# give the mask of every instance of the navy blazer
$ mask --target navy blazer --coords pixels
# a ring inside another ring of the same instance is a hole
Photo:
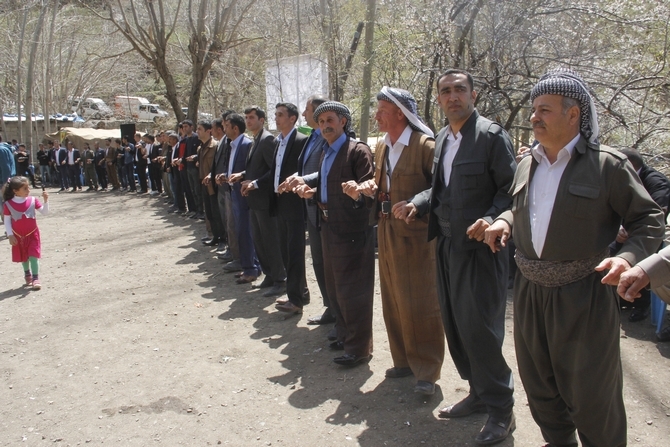
[[[252,141],[248,136],[244,135],[236,150],[231,173],[238,173],[244,171],[247,163],[247,159],[249,151],[252,145]],[[246,198],[241,193],[241,183],[239,182],[231,185],[231,195],[234,195],[244,210],[248,210],[249,208]]]

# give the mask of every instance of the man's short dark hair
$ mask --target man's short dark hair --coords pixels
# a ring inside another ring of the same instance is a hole
[[[461,74],[466,76],[468,83],[470,87],[471,91],[474,91],[474,81],[473,77],[470,73],[466,71],[461,69],[457,69],[453,68],[447,70],[438,77],[437,82],[438,87],[441,80],[443,78],[450,75]]]
[[[642,157],[638,151],[632,148],[624,148],[619,151],[624,154],[628,159],[631,163],[636,171],[644,166],[644,161]]]
[[[22,148],[26,148],[26,145],[22,143],[18,145],[19,148],[24,147]]]
[[[227,116],[226,121],[229,122],[231,126],[237,127],[240,133],[241,134],[245,132],[246,130],[246,126],[245,121],[243,116],[237,113],[232,113]]]
[[[316,108],[325,102],[329,101],[329,99],[321,95],[314,95],[309,97],[307,101],[311,104],[313,109],[316,110]]]
[[[300,114],[298,109],[296,105],[291,103],[283,102],[276,104],[276,108],[283,107],[287,109],[289,117],[295,117],[297,122],[297,118],[298,119]]]
[[[198,126],[202,126],[205,130],[211,130],[212,126],[211,121],[207,120],[201,120],[199,121],[198,122]]]
[[[110,137],[106,138],[106,141],[111,143],[112,139],[113,138]],[[49,142],[52,143],[54,142]]]
[[[187,125],[193,127],[193,122],[189,119],[184,119],[180,124],[180,126]]]
[[[150,134],[146,134],[145,137],[146,138],[152,143],[155,141],[155,137],[154,136]]]
[[[221,129],[225,128],[223,126],[223,121],[225,120],[221,119],[218,118],[212,121],[212,127],[214,128]]]
[[[252,105],[244,110],[244,115],[254,112],[259,119],[261,119],[265,120],[266,118],[266,112],[260,106]]]
[[[231,109],[227,109],[222,112],[222,119],[225,121],[228,115],[233,114],[231,113],[236,113],[235,111]]]
[[[113,140],[115,141],[115,143],[120,145],[121,143],[122,145],[122,140],[117,138]]]

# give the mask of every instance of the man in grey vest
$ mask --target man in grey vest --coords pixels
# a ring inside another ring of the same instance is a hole
[[[501,126],[479,115],[474,106],[476,95],[472,75],[462,70],[451,69],[438,78],[438,101],[450,123],[436,137],[432,187],[408,200],[408,204],[397,210],[396,217],[409,219],[429,215],[428,240],[436,238],[437,280],[438,295],[448,347],[456,368],[463,379],[469,382],[469,395],[459,402],[441,409],[439,417],[456,418],[479,412],[489,413],[488,421],[474,440],[479,444],[487,445],[503,441],[515,427],[512,373],[501,352],[505,330],[505,317],[508,271],[508,252],[494,254],[482,243],[484,231],[500,213],[510,208],[512,201],[509,192],[516,166],[511,140]]]

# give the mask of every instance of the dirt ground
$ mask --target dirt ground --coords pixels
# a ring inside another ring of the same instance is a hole
[[[166,213],[163,200],[112,193],[57,193],[51,188],[51,215],[38,217],[43,243],[40,277],[44,288],[36,293],[24,288],[20,265],[12,263],[7,239],[0,240],[0,446],[28,445],[200,446],[215,445],[246,446],[474,446],[473,439],[486,420],[484,414],[453,421],[437,419],[437,409],[466,396],[467,384],[460,379],[447,353],[436,395],[428,398],[413,393],[413,378],[388,380],[383,373],[391,365],[378,290],[375,297],[375,352],[371,364],[348,370],[333,364],[326,337],[328,327],[306,326],[307,317],[321,313],[320,297],[309,262],[308,276],[312,299],[303,316],[287,317],[273,308],[274,301],[245,286],[236,285],[232,274],[224,274],[213,252],[200,243],[205,224]],[[670,446],[670,344],[655,343],[653,329],[648,322],[631,324],[623,317],[621,347],[625,381],[629,446]],[[513,346],[510,296],[504,354],[515,372],[517,429],[501,446],[541,446],[542,438],[530,415],[522,386],[518,377]]]

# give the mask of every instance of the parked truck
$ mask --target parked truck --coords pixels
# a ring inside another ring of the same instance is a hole
[[[114,107],[114,113],[117,117],[127,119],[131,118],[137,121],[151,121],[156,122],[160,119],[168,116],[167,112],[161,110],[159,105],[150,103],[146,98],[130,96],[115,96]]]
[[[73,112],[86,119],[90,118],[95,119],[105,119],[113,117],[113,112],[109,106],[101,99],[97,98],[82,98],[76,97],[68,99],[68,105]]]

